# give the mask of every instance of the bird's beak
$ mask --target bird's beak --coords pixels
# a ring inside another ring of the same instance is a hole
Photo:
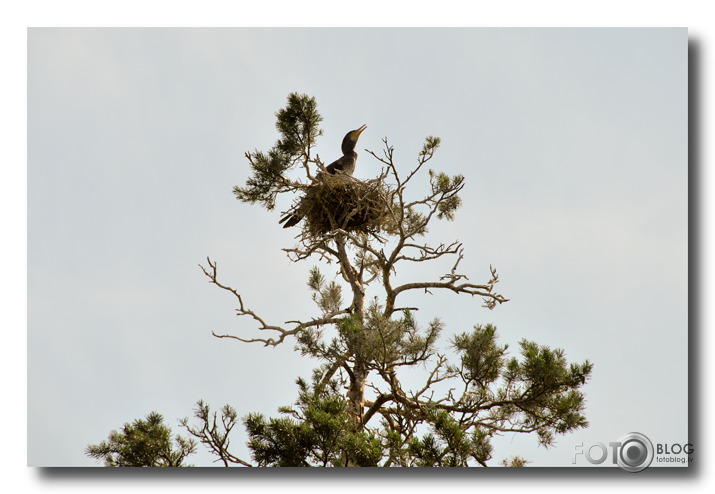
[[[355,131],[354,130],[355,136],[357,139],[363,131],[367,128],[367,125],[363,125]]]

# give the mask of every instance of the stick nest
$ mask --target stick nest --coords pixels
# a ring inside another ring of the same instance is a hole
[[[390,190],[381,178],[363,182],[350,176],[339,174],[334,175],[322,173],[313,184],[309,186],[296,208],[305,221],[305,232],[310,236],[319,236],[337,229],[353,232],[377,234],[381,231],[392,230],[393,218],[390,207],[391,195]]]

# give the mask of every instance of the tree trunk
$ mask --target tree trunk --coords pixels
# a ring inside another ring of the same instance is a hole
[[[353,267],[347,254],[344,236],[339,234],[335,239],[343,277],[349,283],[352,293],[352,302],[350,308],[350,312],[358,317],[361,325],[364,314],[365,290],[360,273]],[[347,397],[350,403],[350,409],[356,429],[362,428],[362,419],[364,411],[364,390],[369,371],[362,355],[356,354],[352,356],[355,363],[353,367],[349,372],[350,376],[350,384],[347,393]],[[357,345],[358,350],[363,345]]]

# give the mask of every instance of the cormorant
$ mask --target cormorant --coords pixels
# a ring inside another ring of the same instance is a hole
[[[344,174],[350,176],[353,174],[356,166],[357,154],[354,150],[360,134],[366,129],[367,125],[363,125],[359,128],[348,132],[343,139],[341,147],[343,156],[332,163],[325,167],[326,171],[330,174]],[[289,213],[280,220],[279,224],[284,223],[282,228],[289,228],[299,223],[302,218],[297,212]]]

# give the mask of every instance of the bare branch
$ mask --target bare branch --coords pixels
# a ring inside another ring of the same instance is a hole
[[[232,293],[238,302],[239,306],[236,310],[237,316],[248,316],[258,323],[258,329],[264,331],[273,331],[277,333],[277,338],[243,338],[238,336],[227,334],[218,334],[212,331],[213,336],[220,338],[228,338],[247,343],[262,343],[266,346],[276,346],[283,342],[288,336],[293,336],[297,334],[307,327],[333,323],[337,321],[334,317],[346,311],[340,311],[330,314],[325,317],[306,322],[296,321],[289,321],[290,324],[295,324],[294,329],[289,329],[279,326],[267,324],[264,319],[245,306],[241,295],[234,289],[218,281],[217,276],[217,263],[207,258],[209,269],[199,265],[204,273],[209,279],[211,283],[226,291]]]
[[[459,281],[468,279],[466,275],[457,273],[458,264],[463,258],[463,252],[460,248],[457,260],[449,273],[441,277],[439,282],[419,282],[407,283],[399,286],[392,289],[390,299],[394,305],[396,296],[405,291],[419,289],[423,289],[427,292],[429,288],[447,289],[452,291],[457,294],[462,293],[481,296],[484,300],[484,307],[492,309],[498,304],[509,301],[504,296],[493,292],[494,285],[498,282],[498,276],[495,269],[490,266],[492,277],[486,284],[458,283]]]
[[[376,412],[378,412],[383,404],[393,399],[393,394],[388,394],[386,395],[380,394],[374,402],[366,401],[365,405],[366,404],[369,408],[364,414],[362,418],[362,425],[365,426]]]
[[[417,250],[417,256],[399,255],[395,258],[395,262],[402,260],[414,262],[422,262],[437,259],[445,255],[458,254],[462,247],[462,243],[455,241],[448,245],[440,244],[436,247],[432,247],[425,244],[421,245],[410,243],[403,243],[403,249],[411,248]]]
[[[211,414],[209,406],[199,399],[195,412],[195,416],[201,423],[201,427],[193,427],[188,424],[188,419],[184,418],[179,421],[181,427],[185,428],[189,433],[198,439],[209,448],[212,453],[219,457],[216,461],[222,461],[225,467],[229,467],[229,462],[249,467],[254,466],[249,463],[237,457],[229,452],[230,440],[229,436],[233,428],[237,422],[237,415],[235,410],[228,405],[223,407],[221,415],[221,428],[217,422],[217,412]]]

